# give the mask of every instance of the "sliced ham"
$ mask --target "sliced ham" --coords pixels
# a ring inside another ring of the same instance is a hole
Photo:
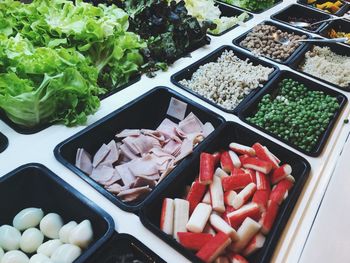
[[[172,156],[177,156],[179,154],[181,147],[182,142],[180,142],[173,140],[169,140],[168,143],[165,144],[163,148],[163,150],[169,154],[174,155]]]
[[[128,161],[138,158],[138,156],[131,151],[129,147],[126,144],[122,144],[120,147],[120,152],[122,156],[122,160]]]
[[[101,165],[92,170],[91,177],[92,179],[101,184],[104,185],[110,180],[111,180],[114,174],[114,168],[109,166]]]
[[[125,145],[127,145],[131,152],[135,154],[136,155],[140,155],[146,153],[147,153],[153,148],[160,148],[161,146],[160,142],[156,139],[150,136],[146,136],[141,134],[140,136],[134,137],[126,137],[123,141]]]
[[[127,189],[123,189],[126,188],[117,183],[115,183],[111,185],[105,187],[106,190],[114,194],[118,194],[122,191]]]
[[[133,188],[145,186],[150,186],[148,187],[154,188],[156,184],[156,180],[151,180],[147,178],[142,177],[138,177],[135,181],[132,186]]]
[[[116,169],[114,169],[114,172],[112,177],[107,181],[106,181],[104,185],[107,186],[114,184],[116,182],[117,182],[122,179],[120,175]]]
[[[162,122],[158,127],[156,130],[162,133],[166,139],[169,138],[173,138],[171,137],[176,136],[175,128],[179,127],[178,126],[177,124],[166,118]]]
[[[136,159],[129,165],[129,169],[134,176],[138,176],[143,175],[147,176],[149,175],[153,175],[159,171],[157,165],[155,158],[151,157],[153,156],[151,155],[144,156],[146,157]]]
[[[130,163],[131,162],[116,166],[115,168],[117,172],[120,176],[122,180],[124,185],[128,186],[132,184],[136,179],[136,178],[130,170],[129,167]]]
[[[138,187],[131,189],[125,190],[120,192],[117,196],[123,198],[123,200],[128,202],[137,200],[139,197],[150,192],[152,189],[148,186],[144,186],[142,187]]]
[[[90,175],[93,169],[92,160],[91,155],[86,151],[82,148],[80,148],[77,150],[76,161],[75,165],[84,172]]]
[[[203,135],[206,137],[210,134],[215,130],[214,126],[209,122],[206,122],[203,126]]]
[[[179,127],[185,134],[194,133],[199,133],[203,132],[203,123],[191,112],[188,116],[179,123]]]
[[[102,160],[104,161],[99,164],[102,165],[108,163],[113,164],[118,161],[120,153],[116,143],[113,139],[111,142],[107,144],[107,146],[110,150],[106,157]]]
[[[141,131],[138,129],[125,129],[119,133],[115,135],[115,137],[120,138],[122,138],[130,136],[137,136],[141,135]]]
[[[110,151],[110,148],[105,144],[104,143],[96,153],[93,158],[93,167],[96,167],[103,161]]]
[[[160,131],[147,129],[143,129],[141,130],[142,134],[143,134],[147,136],[150,136],[156,139],[161,143],[163,143],[165,141],[165,137]]]
[[[185,116],[187,108],[187,103],[184,102],[172,97],[170,100],[170,102],[167,111],[167,115],[168,115],[175,118],[179,120],[183,120]]]

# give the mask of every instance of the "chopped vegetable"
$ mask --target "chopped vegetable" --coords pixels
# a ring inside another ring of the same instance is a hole
[[[267,9],[271,7],[275,4],[275,0],[223,0],[223,2],[243,8],[244,8],[250,11],[262,11]]]
[[[248,117],[247,120],[271,132],[306,151],[312,151],[318,142],[320,137],[324,132],[334,114],[340,107],[337,99],[325,94],[321,91],[317,91],[309,90],[305,85],[291,79],[284,79],[279,83],[278,88],[274,96],[266,94],[259,103],[257,112],[252,117]]]

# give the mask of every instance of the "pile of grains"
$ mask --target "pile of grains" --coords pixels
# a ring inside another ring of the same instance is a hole
[[[225,50],[216,62],[208,63],[199,67],[190,80],[182,79],[179,83],[228,110],[232,110],[253,90],[263,85],[261,84],[268,80],[269,75],[275,69],[266,67],[260,65],[254,66],[248,59],[244,60],[239,59],[232,51]]]
[[[313,46],[313,48],[305,54],[305,58],[304,62],[300,65],[300,69],[304,72],[314,76],[318,78],[326,80],[332,83],[341,87],[349,87],[350,83],[350,56],[345,56],[339,55],[331,51],[329,47],[325,47]]]
[[[278,61],[283,61],[289,58],[301,44],[296,40],[305,39],[308,37],[306,35],[302,35],[302,36],[291,33],[285,32],[278,29],[274,26],[261,24],[253,28],[252,31],[247,34],[247,37],[239,44],[243,47],[246,48],[259,55],[262,55],[274,59]],[[274,37],[276,35],[280,38],[285,38],[291,41],[287,46],[277,42],[276,42]]]

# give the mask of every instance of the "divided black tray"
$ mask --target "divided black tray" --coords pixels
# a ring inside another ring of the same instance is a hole
[[[293,33],[297,35],[306,35],[308,39],[310,36],[308,33],[286,27],[286,26],[278,24],[274,22],[270,21],[264,21],[260,24],[270,25],[271,26],[275,26],[276,28],[289,33]],[[302,43],[294,52],[289,58],[283,61],[278,61],[272,58],[270,58],[264,55],[255,55],[258,57],[263,57],[273,61],[277,63],[283,64],[287,64],[302,50],[306,43]],[[252,51],[240,45],[240,44],[247,36],[252,30],[252,29],[238,37],[233,40],[233,44],[241,48],[246,50],[251,53],[252,53]]]
[[[0,134],[0,153],[4,151],[8,146],[9,143],[7,137],[1,133]]]
[[[144,200],[125,203],[109,192],[83,172],[75,166],[75,162],[76,152],[78,148],[83,148],[92,154],[96,153],[103,143],[107,143],[113,139],[118,132],[124,129],[142,128],[149,129],[155,129],[162,121],[166,116],[166,112],[171,98],[173,97],[182,101],[188,104],[187,108],[186,115],[192,112],[203,122],[210,121],[216,129],[223,124],[224,119],[215,113],[175,92],[165,87],[157,87],[121,108],[113,112],[97,122],[59,144],[54,151],[57,160],[92,186],[98,191],[123,210],[136,213],[143,205],[145,201],[157,191],[169,182],[171,182],[181,168],[185,164],[193,158],[191,155],[182,160],[177,166]],[[203,142],[194,149],[194,152],[198,152]],[[209,135],[204,141],[210,138],[213,135]]]
[[[281,159],[283,163],[289,163],[292,167],[294,176],[296,181],[294,186],[281,206],[277,217],[273,227],[267,237],[263,248],[247,260],[251,263],[256,263],[269,262],[275,248],[282,232],[291,214],[306,181],[310,170],[310,164],[303,158],[295,153],[286,149],[241,125],[232,122],[228,122],[222,127],[215,131],[215,137],[206,143],[203,151],[211,153],[228,147],[229,143],[234,141],[246,145],[251,145],[258,142],[267,147],[270,151]],[[199,153],[197,153],[191,164],[187,166],[184,170],[180,172],[174,181],[148,200],[146,205],[141,210],[140,217],[142,222],[146,227],[163,240],[185,256],[192,262],[200,262],[195,254],[181,246],[177,241],[160,230],[159,226],[162,202],[165,197],[173,198],[177,197],[181,198],[186,185],[190,185],[198,175],[199,167]]]
[[[298,55],[291,60],[289,61],[288,66],[300,72],[301,73],[306,75],[323,82],[336,88],[349,92],[350,90],[350,85],[347,87],[342,87],[338,85],[334,84],[330,82],[325,79],[322,79],[314,76],[308,73],[301,71],[299,68],[305,57],[305,53],[309,51],[314,45],[322,47],[329,47],[331,51],[337,54],[349,57],[350,60],[350,47],[346,46],[347,45],[342,45],[335,43],[321,43],[313,44],[309,43],[304,47]]]
[[[350,8],[350,4],[345,1],[341,0],[339,1],[343,2],[343,6],[334,14],[332,15],[340,16],[344,15],[349,9]],[[301,4],[317,10],[324,13],[329,14],[331,14],[327,12],[317,8],[311,4],[307,4],[307,0],[299,0],[296,2]],[[324,3],[329,1],[334,2],[338,1],[336,0],[319,0],[318,3]]]
[[[334,90],[330,89],[311,80],[289,71],[281,71],[267,86],[267,87],[257,94],[239,113],[239,117],[241,120],[279,140],[307,155],[315,157],[319,156],[327,142],[328,138],[331,133],[334,126],[339,116],[347,102],[347,97],[341,93]],[[262,128],[248,121],[246,118],[251,116],[256,113],[258,105],[264,95],[269,94],[273,94],[278,87],[278,85],[282,80],[288,78],[290,78],[303,84],[309,89],[312,90],[322,91],[326,94],[336,98],[340,106],[332,118],[327,128],[324,133],[320,135],[319,139],[317,144],[311,152],[304,150],[297,146],[279,137],[273,133]]]
[[[275,2],[272,6],[266,9],[261,10],[257,11],[252,11],[244,8],[238,7],[241,8],[243,10],[247,11],[248,12],[254,13],[255,14],[259,14],[264,12],[270,9],[283,2],[282,0],[277,0],[273,1]],[[216,2],[222,2],[226,4],[231,5],[222,0],[216,0]],[[232,5],[231,6],[237,7],[239,6]]]
[[[242,9],[235,7],[231,5],[226,4],[222,2],[217,2],[216,4],[220,10],[221,12],[221,16],[230,17],[238,16],[245,12],[247,13],[249,17],[243,22],[246,22],[254,17],[253,16],[253,15],[249,13],[248,13]],[[239,26],[238,24],[235,25],[227,29],[219,34],[213,34],[209,32],[208,33],[209,35],[216,36],[221,36]]]
[[[0,178],[0,207],[1,211],[0,216],[0,225],[5,224],[11,224],[15,215],[23,209],[29,207],[35,207],[42,208],[45,214],[52,212],[58,213],[64,219],[64,223],[73,220],[79,222],[86,219],[91,221],[94,233],[94,239],[92,243],[74,263],[83,263],[111,237],[114,231],[114,221],[108,214],[91,201],[82,195],[43,165],[32,163],[20,167]]]
[[[314,9],[308,8],[302,5],[294,4],[292,4],[271,16],[271,19],[280,22],[294,27],[288,20],[289,17],[306,18],[311,18],[317,20],[315,21],[320,21],[328,19],[332,18],[331,17],[331,16],[321,12],[319,12]],[[323,29],[327,23],[328,22],[324,22],[320,24],[319,24],[317,28],[313,30],[308,28],[299,28],[297,29],[302,29],[311,32],[316,33]]]
[[[3,121],[10,127],[18,133],[28,135],[37,133],[53,125],[55,125],[49,123],[36,126],[32,128],[24,127],[15,123],[7,117],[7,116],[4,111],[0,109],[0,119]],[[129,82],[125,84],[115,88],[105,94],[99,96],[100,100],[102,100],[134,84],[140,80],[142,75],[138,74],[131,78]]]
[[[324,37],[329,38],[328,36],[328,32],[332,29],[337,30],[335,31],[340,31],[348,33],[350,33],[350,21],[345,19],[341,19],[343,20],[336,20],[331,22],[318,33]],[[350,43],[343,43],[346,45],[350,45]]]
[[[243,60],[248,59],[255,65],[261,65],[267,67],[274,68],[274,71],[269,75],[269,80],[279,71],[278,67],[272,64],[259,59],[252,55],[247,53],[243,52],[235,47],[226,45],[218,48],[214,51],[201,59],[178,72],[171,76],[171,82],[177,86],[183,89],[199,98],[216,107],[228,113],[237,114],[241,107],[255,95],[262,88],[258,88],[254,90],[247,95],[235,109],[231,110],[226,109],[212,101],[199,94],[187,87],[178,82],[184,79],[190,80],[194,72],[198,70],[199,67],[205,64],[212,62],[216,62],[217,60],[225,50],[232,50],[237,57]],[[267,81],[264,85],[266,85]]]
[[[97,251],[91,258],[87,263],[107,263],[130,262],[135,262],[130,259],[123,261],[124,260],[120,257],[128,254],[134,255],[134,260],[140,260],[136,262],[149,263],[166,263],[160,257],[146,246],[140,241],[134,237],[128,234],[121,234],[115,233],[112,238]]]

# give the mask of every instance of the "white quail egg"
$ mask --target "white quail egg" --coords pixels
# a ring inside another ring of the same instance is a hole
[[[1,263],[29,263],[29,258],[22,252],[18,250],[13,250],[8,252],[6,252],[1,261]]]
[[[36,254],[34,255],[30,258],[29,263],[50,263],[52,262],[50,258],[45,255],[41,254]]]
[[[78,225],[74,228],[69,237],[69,243],[79,246],[81,248],[86,248],[91,242],[93,238],[93,232],[91,224],[92,223],[88,220],[84,220]]]
[[[4,225],[0,227],[0,247],[7,251],[15,250],[19,248],[20,241],[21,237],[21,233],[15,228],[11,226],[7,225]]]
[[[41,231],[36,228],[30,228],[24,231],[20,240],[20,247],[23,252],[27,253],[31,253],[35,252],[42,243],[44,239],[44,236]]]
[[[81,255],[81,249],[77,246],[70,244],[63,244],[55,250],[56,251],[52,254],[51,259],[54,263],[71,263]]]
[[[21,231],[29,228],[36,227],[40,222],[44,215],[44,213],[42,209],[38,208],[26,208],[21,211],[14,217],[13,222],[13,226],[19,230]]]
[[[59,233],[59,237],[61,241],[61,242],[65,243],[69,243],[69,237],[73,230],[78,224],[74,221],[72,221],[66,224],[60,229]]]
[[[62,245],[62,242],[58,239],[53,239],[55,240],[50,240],[44,243],[38,247],[37,252],[37,253],[42,254],[48,257],[52,257],[51,256],[56,249]]]
[[[49,238],[55,239],[59,238],[59,231],[63,225],[63,221],[61,217],[58,214],[54,213],[50,213],[45,216],[45,218],[44,216],[40,222],[40,229],[45,236]]]

